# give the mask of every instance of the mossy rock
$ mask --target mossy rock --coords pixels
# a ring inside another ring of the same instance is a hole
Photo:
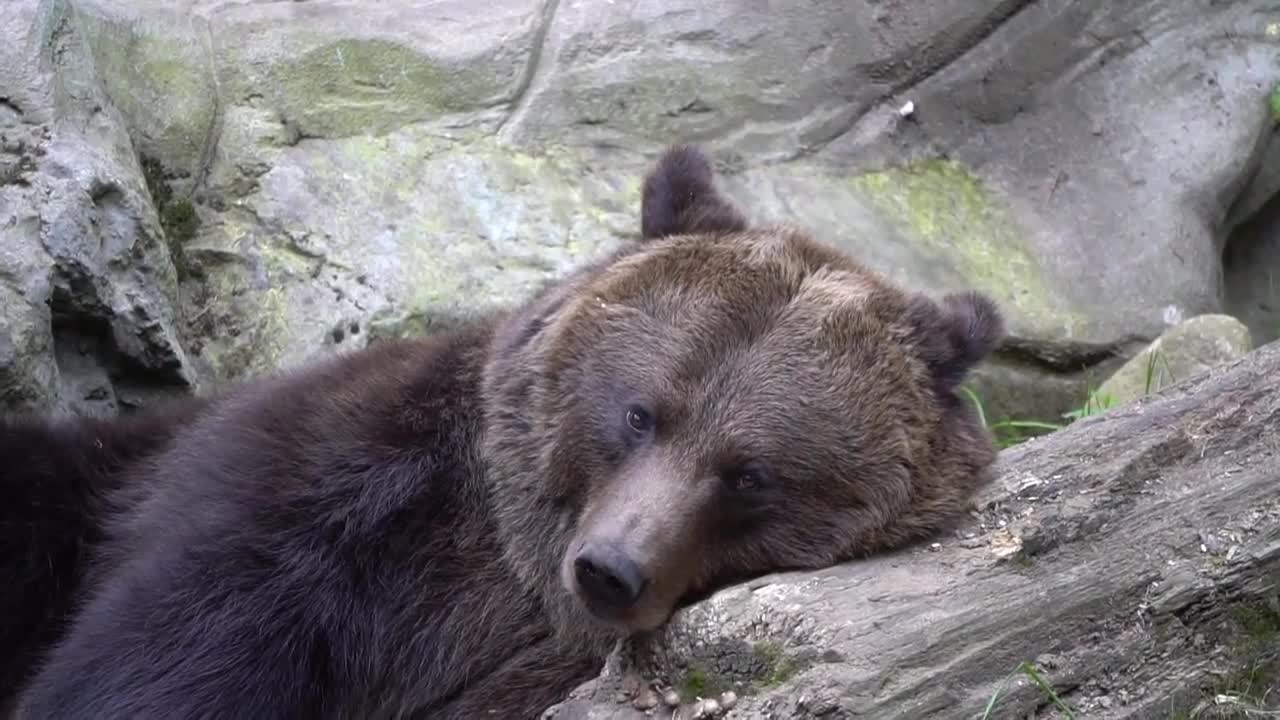
[[[673,686],[685,702],[700,697],[714,697],[731,690],[740,694],[752,694],[781,684],[817,661],[812,652],[789,652],[776,642],[760,640],[750,643],[743,641],[725,642],[701,649],[689,658],[682,672],[672,679]]]
[[[955,289],[971,288],[985,292],[1006,308],[1013,331],[1026,336],[1050,339],[1077,337],[1089,320],[1057,286],[1027,243],[1026,237],[1000,203],[964,165],[952,160],[928,159],[902,167],[858,175],[851,180],[854,188],[903,233],[908,242],[916,243],[921,256],[948,265]]]
[[[1234,317],[1217,314],[1205,314],[1188,319],[1172,327],[1132,358],[1098,388],[1097,395],[1110,407],[1153,393],[1170,384],[1184,380],[1215,367],[1238,359],[1250,351],[1253,346],[1249,328]]]
[[[137,151],[163,159],[168,167],[178,169],[185,179],[199,175],[207,153],[216,138],[220,96],[212,60],[212,36],[206,20],[198,15],[157,7],[147,9],[145,23],[122,14],[114,3],[81,0],[64,5],[84,31],[101,82],[115,109],[124,116]]]

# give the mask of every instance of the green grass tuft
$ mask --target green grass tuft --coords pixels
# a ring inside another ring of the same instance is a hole
[[[686,672],[680,684],[679,689],[681,696],[686,698],[695,697],[705,697],[708,685],[708,679],[706,673],[699,667],[695,665],[691,665]]]
[[[798,669],[796,663],[784,653],[781,647],[776,644],[767,642],[758,642],[753,645],[753,649],[757,657],[762,660],[766,668],[766,672],[759,682],[760,687],[767,687],[779,684],[790,678]]]
[[[1004,690],[1003,686],[1016,674],[1021,674],[1027,677],[1043,694],[1050,702],[1063,712],[1068,720],[1074,720],[1075,716],[1074,710],[1060,698],[1050,685],[1030,662],[1023,661],[1001,682],[1001,687],[995,691],[985,707],[981,720],[987,720],[996,706],[999,698]]]
[[[1097,388],[1088,388],[1082,405],[1062,415],[1065,422],[1059,423],[1013,418],[990,422],[980,396],[970,388],[961,386],[961,392],[970,399],[982,425],[992,432],[998,447],[1007,448],[1034,437],[1057,431],[1080,419],[1104,413],[1116,404],[1114,397],[1109,394],[1100,394]],[[1175,382],[1166,358],[1158,349],[1149,354],[1145,371],[1144,396],[1157,391],[1169,382]],[[1164,374],[1157,373],[1157,367],[1162,363],[1164,367]],[[1158,377],[1168,376],[1168,382],[1157,382]]]

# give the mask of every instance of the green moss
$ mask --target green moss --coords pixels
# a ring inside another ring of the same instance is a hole
[[[1272,91],[1269,96],[1268,101],[1273,120],[1280,122],[1280,85],[1277,85]]]
[[[217,110],[216,93],[208,52],[208,39],[201,22],[179,14],[153,13],[146,23],[122,22],[77,4],[77,13],[92,53],[98,75],[114,105],[127,119],[136,143],[142,143],[144,151],[164,157],[171,166],[192,170],[200,162]]]
[[[193,204],[187,200],[183,199],[171,203],[165,207],[161,213],[161,222],[168,237],[175,243],[181,245],[193,239],[199,226],[200,221]]]
[[[600,174],[582,179],[583,156],[515,151],[487,138],[451,144],[436,138],[425,128],[408,128],[376,137],[363,135],[274,153],[271,172],[306,173],[308,187],[291,200],[299,204],[283,208],[253,196],[222,211],[217,225],[202,230],[187,252],[214,283],[239,277],[237,294],[220,298],[211,313],[217,321],[201,325],[197,334],[220,377],[235,376],[261,364],[253,335],[261,314],[271,314],[259,298],[264,287],[281,288],[291,299],[279,338],[266,338],[293,353],[310,341],[309,336],[346,316],[345,300],[372,290],[387,299],[379,317],[362,320],[362,338],[374,342],[390,337],[425,334],[485,308],[524,297],[541,282],[615,241],[593,221],[593,210],[605,218],[613,205],[625,205],[631,213],[638,198],[618,199],[618,187]],[[316,237],[299,253],[294,237]],[[344,295],[333,301],[316,286],[322,285]]]
[[[289,331],[285,291],[278,288],[272,288],[260,293],[242,296],[230,304],[234,307],[226,316],[227,325],[214,331],[217,342],[203,354],[220,379],[231,381],[278,370],[283,351],[281,343]]]
[[[422,337],[458,326],[469,318],[465,315],[446,312],[433,312],[414,311],[414,312],[387,314],[376,316],[370,320],[367,327],[368,341],[370,345],[387,340],[411,337]]]
[[[270,237],[259,244],[258,248],[260,257],[269,282],[274,286],[278,286],[312,276],[318,263],[317,259],[304,255],[289,245],[287,237]]]
[[[181,280],[192,274],[185,256],[185,247],[195,238],[200,226],[200,218],[193,204],[185,198],[175,199],[172,189],[165,175],[162,165],[154,158],[143,156],[140,160],[144,180],[157,212],[171,260]]]
[[[707,692],[707,678],[705,670],[696,665],[689,668],[686,672],[678,686],[678,690],[683,698],[698,697],[705,697]]]
[[[784,682],[794,675],[800,669],[800,664],[788,656],[778,644],[761,641],[753,644],[752,648],[755,655],[763,664],[765,672],[757,678],[756,685],[763,688],[777,685]]]
[[[412,312],[440,310],[464,299],[465,277],[462,273],[452,272],[448,264],[442,262],[435,249],[429,246],[415,244],[405,248],[408,263],[415,271],[407,274],[411,281],[404,303],[405,308]]]
[[[1280,640],[1280,608],[1264,602],[1256,602],[1238,605],[1232,608],[1232,617],[1247,640],[1251,643],[1267,644],[1274,640]]]
[[[405,125],[444,114],[474,109],[501,94],[504,79],[491,74],[487,63],[452,65],[435,60],[399,43],[378,39],[343,39],[326,43],[297,56],[291,55],[271,68],[261,87],[279,88],[280,111],[304,136],[337,137],[383,133]]]
[[[673,679],[674,687],[686,701],[698,697],[714,697],[729,690],[750,694],[784,683],[798,672],[812,664],[813,659],[803,655],[789,656],[778,643],[766,641],[751,643],[736,641],[714,648],[707,648],[708,654],[699,660],[690,660],[682,674]]]
[[[984,291],[1018,309],[1021,316],[1034,319],[1039,329],[1070,335],[1085,322],[1083,316],[1070,310],[1032,255],[1022,235],[1007,214],[992,201],[978,179],[956,161],[932,159],[905,167],[853,177],[853,186],[906,235],[919,242],[935,255],[952,259],[965,285]]]
[[[675,688],[682,698],[687,701],[700,697],[713,697],[733,688],[734,684],[729,676],[719,673],[700,663],[692,662],[675,683]]]
[[[172,194],[169,185],[164,176],[163,166],[154,158],[144,156],[139,160],[146,186],[157,208],[161,207],[170,201]]]
[[[648,137],[706,132],[714,133],[723,127],[726,117],[741,114],[758,103],[759,70],[736,61],[719,61],[708,57],[697,73],[690,73],[687,63],[655,56],[640,60],[634,71],[623,76],[598,75],[593,82],[584,84],[557,98],[565,110],[586,124],[607,125],[623,132]]]

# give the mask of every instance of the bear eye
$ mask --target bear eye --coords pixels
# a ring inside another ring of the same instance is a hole
[[[633,405],[627,409],[625,417],[628,426],[636,433],[646,433],[652,429],[653,423],[652,415],[645,409],[637,405]]]
[[[750,492],[762,488],[767,480],[767,473],[763,465],[757,462],[749,462],[731,469],[725,474],[724,478],[730,489],[736,492]]]

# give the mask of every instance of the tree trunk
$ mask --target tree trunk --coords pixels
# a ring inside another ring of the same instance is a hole
[[[732,705],[728,718],[1203,718],[1280,716],[1280,423],[1280,344],[1271,344],[1238,361],[1001,453],[997,480],[978,499],[974,519],[954,535],[904,551],[811,573],[778,574],[725,590],[682,612],[658,638],[629,642],[611,657],[602,674],[546,713],[555,720],[715,716],[698,697]],[[668,687],[678,691],[686,704],[674,709],[660,700]],[[638,683],[642,703],[657,704],[648,714],[633,708]],[[654,695],[638,678],[662,681]]]

